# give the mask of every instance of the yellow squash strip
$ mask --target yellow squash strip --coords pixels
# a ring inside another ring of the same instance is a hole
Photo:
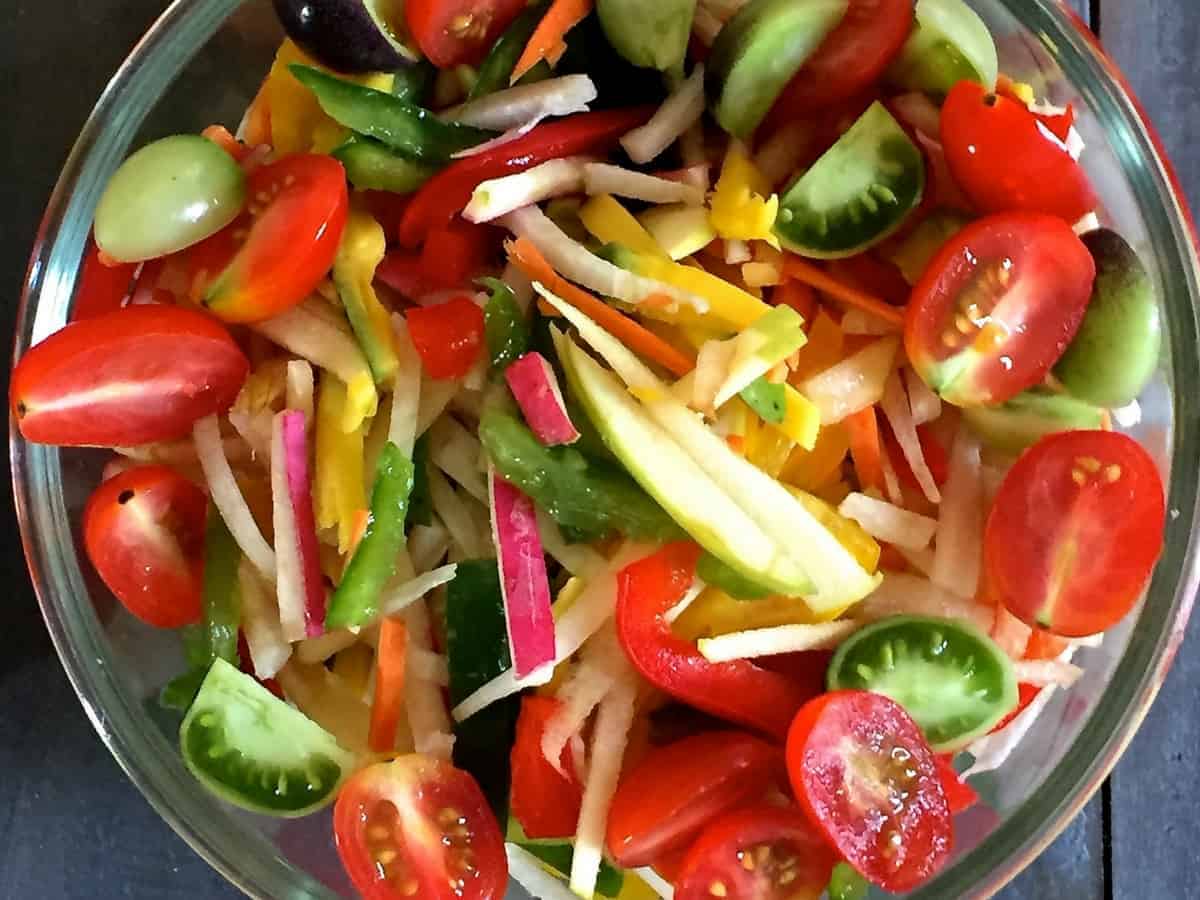
[[[317,422],[314,496],[317,525],[322,529],[337,527],[339,550],[347,553],[353,539],[357,511],[368,507],[364,486],[363,459],[364,430],[362,426],[347,432],[342,426],[347,404],[347,391],[344,384],[325,372],[321,378],[317,401]]]
[[[621,244],[637,253],[669,261],[668,256],[647,230],[642,225],[622,204],[609,194],[602,194],[593,197],[579,209],[579,217],[587,231],[603,244]]]

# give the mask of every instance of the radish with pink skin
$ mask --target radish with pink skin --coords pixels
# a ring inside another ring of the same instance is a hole
[[[523,355],[504,370],[505,378],[527,422],[540,441],[547,446],[570,444],[579,439],[580,434],[571,421],[553,369],[541,354],[535,351]]]
[[[312,504],[304,413],[285,409],[276,415],[273,423],[271,469],[277,574],[277,594],[284,637],[290,641],[323,634],[326,609],[326,593],[319,555],[319,547]]]

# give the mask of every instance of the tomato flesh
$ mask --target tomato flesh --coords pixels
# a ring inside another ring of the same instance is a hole
[[[1083,321],[1095,278],[1095,262],[1084,244],[1063,220],[1041,214],[1014,212],[985,217],[969,225],[947,241],[930,262],[912,292],[905,323],[905,347],[911,363],[923,379],[946,400],[958,406],[996,405],[1041,382],[1063,353]]]
[[[782,771],[782,756],[778,748],[748,734],[722,731],[699,734],[650,751],[620,782],[609,811],[607,834],[608,853],[623,867],[645,866],[688,844],[698,831],[716,815],[748,800],[756,799]]]
[[[436,306],[414,308],[408,311],[407,320],[411,337],[426,372],[435,379],[461,378],[467,374],[484,349],[484,315],[480,307],[466,297],[458,296]]]
[[[151,465],[132,467],[103,482],[90,497],[84,511],[84,539],[86,552],[104,583],[131,613],[149,624],[164,628],[176,628],[200,620],[201,610],[204,540],[207,497],[197,485],[165,466]]]
[[[128,294],[138,264],[112,262],[102,259],[93,237],[89,237],[81,265],[79,284],[71,311],[71,321],[78,321],[114,311],[121,307]]]
[[[564,747],[557,768],[547,760],[542,750],[541,742],[548,722],[562,706],[562,702],[552,697],[528,695],[522,698],[515,739],[511,754],[511,811],[530,839],[564,838],[573,836],[578,822],[582,796],[582,786],[576,771],[569,746]]]
[[[198,312],[174,307],[150,305],[131,307],[70,324],[27,351],[13,371],[10,402],[22,434],[28,441],[65,446],[132,446],[184,437],[197,419],[230,408],[249,372],[249,361],[220,323]]]
[[[917,726],[899,704],[881,695],[860,691],[834,691],[813,700],[797,715],[787,740],[787,763],[792,786],[804,811],[837,851],[867,879],[888,891],[907,891],[929,878],[945,862],[951,849],[952,827],[949,807],[933,753]]]
[[[440,68],[479,62],[504,30],[526,7],[526,0],[408,0],[404,7],[408,27],[422,52],[433,64]]]
[[[333,812],[336,847],[353,884],[366,900],[399,900],[419,897],[423,900],[486,900],[502,898],[507,887],[507,865],[500,828],[473,777],[439,759],[413,754],[358,771],[341,789]]]
[[[1119,432],[1080,430],[1048,435],[1024,453],[1004,478],[987,519],[984,544],[984,573],[988,595],[1005,605],[1012,614],[1028,623],[1065,637],[1081,637],[1104,631],[1125,616],[1136,603],[1161,552],[1165,519],[1164,490],[1157,466],[1140,444]]]

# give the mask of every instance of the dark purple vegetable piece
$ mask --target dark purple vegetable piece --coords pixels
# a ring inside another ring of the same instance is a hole
[[[345,73],[392,71],[403,68],[417,60],[417,53],[401,41],[404,26],[401,0],[274,0],[274,6],[278,17],[289,37],[304,50],[326,66]]]

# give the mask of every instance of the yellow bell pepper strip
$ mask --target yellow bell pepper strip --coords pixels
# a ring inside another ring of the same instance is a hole
[[[778,196],[771,192],[770,185],[754,165],[742,143],[731,140],[710,205],[710,224],[722,239],[745,240],[764,240],[776,248],[780,246],[773,230],[778,210]]]
[[[386,240],[382,227],[368,212],[352,206],[333,265],[333,281],[355,335],[366,357],[376,384],[382,387],[389,385],[394,378],[398,365],[389,313],[379,300],[373,286],[375,271],[386,253]]]
[[[821,428],[812,450],[796,449],[780,474],[782,480],[805,490],[815,489],[828,482],[846,457],[849,450],[849,439],[845,428],[840,423]]]
[[[578,212],[579,218],[589,233],[603,244],[620,244],[638,253],[666,260],[670,258],[636,217],[611,195],[601,194],[593,197],[584,204]]]
[[[790,491],[805,507],[837,540],[868,573],[873,573],[877,570],[881,550],[879,545],[857,522],[839,514],[836,508],[828,502],[801,489],[789,487]],[[835,618],[838,613],[821,616],[823,618]]]
[[[790,624],[813,624],[817,619],[800,598],[771,596],[750,602],[736,599],[720,589],[709,586],[685,610],[672,625],[672,631],[680,638],[690,640],[753,629]]]
[[[716,324],[716,320],[734,330],[742,330],[767,314],[772,307],[740,288],[703,269],[639,253],[623,247],[626,252],[622,253],[618,264],[642,276],[674,286],[704,298],[709,304],[709,312],[700,319]]]
[[[364,486],[363,463],[364,426],[347,431],[343,427],[347,398],[347,388],[341,381],[325,372],[321,377],[317,396],[314,500],[317,525],[319,529],[338,528],[338,544],[341,552],[346,553],[353,543],[357,512],[367,506]]]

